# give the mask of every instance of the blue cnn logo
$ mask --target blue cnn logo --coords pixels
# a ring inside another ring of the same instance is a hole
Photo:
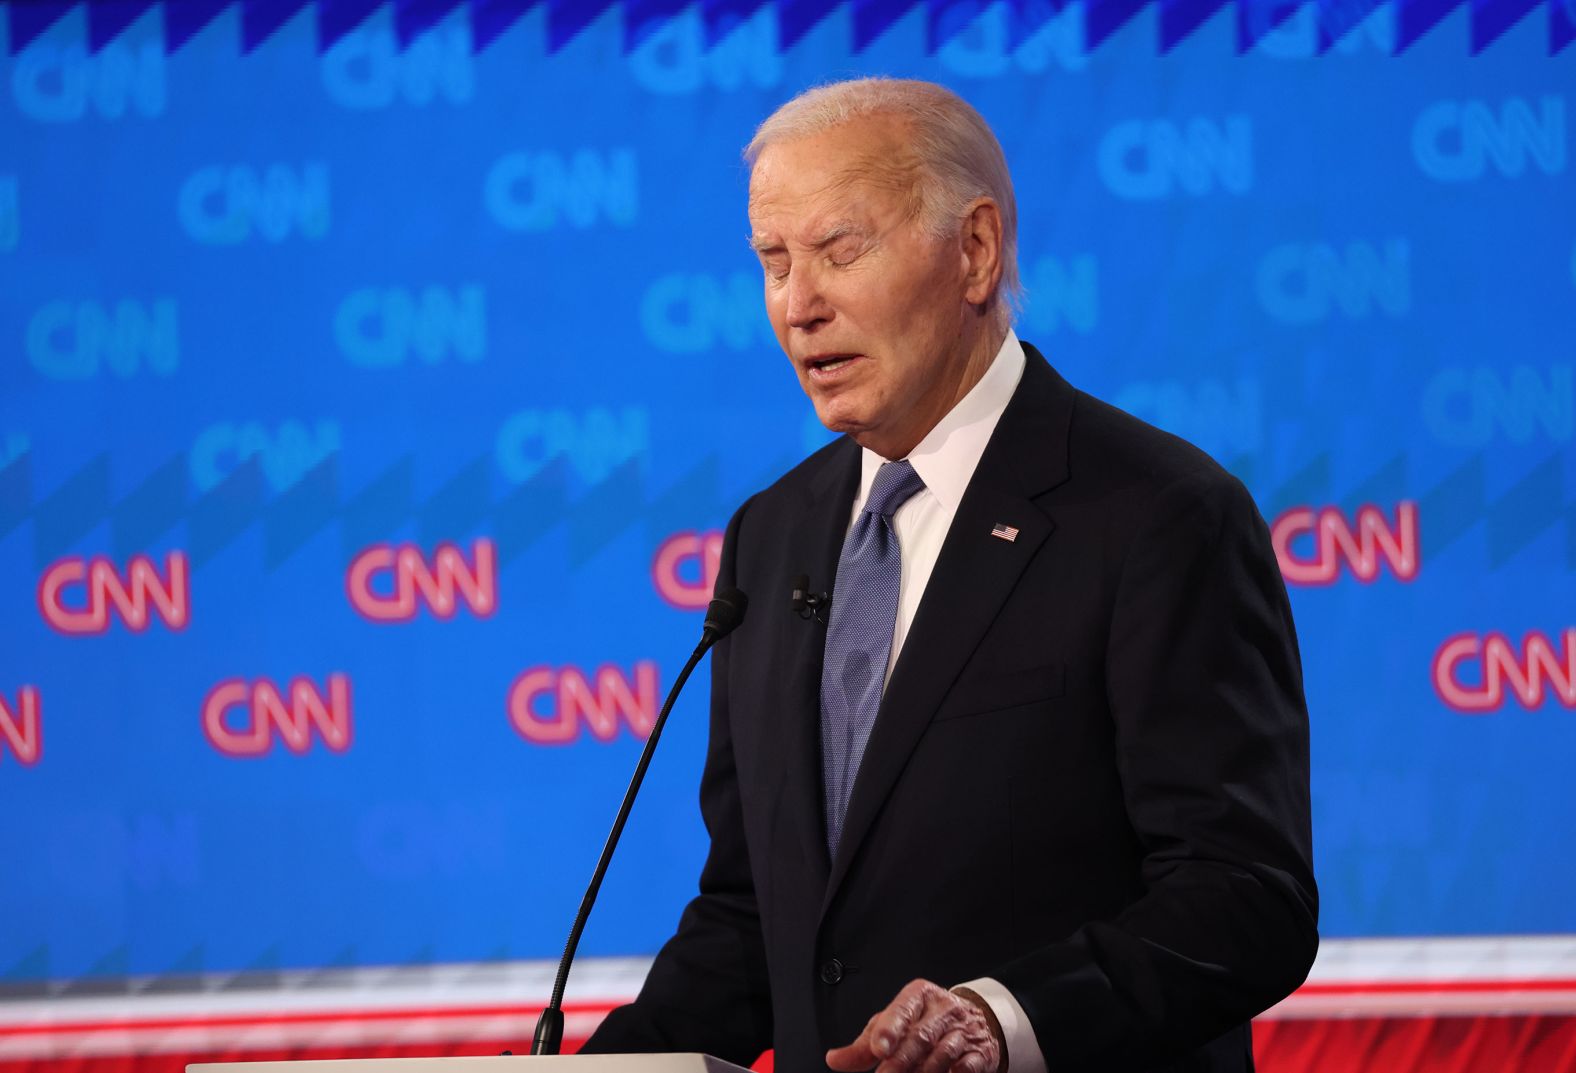
[[[1447,182],[1475,181],[1487,175],[1490,167],[1506,178],[1517,178],[1527,173],[1531,164],[1547,176],[1563,173],[1567,164],[1567,137],[1565,100],[1549,94],[1534,104],[1520,98],[1509,98],[1496,110],[1482,100],[1435,102],[1418,115],[1412,130],[1412,152],[1422,172],[1432,179]]]
[[[465,25],[456,24],[422,34],[402,51],[389,28],[363,28],[346,35],[325,53],[320,64],[322,81],[329,98],[340,107],[356,110],[382,110],[399,103],[420,107],[439,101],[455,105],[469,104],[476,90],[470,33]]]
[[[20,229],[20,210],[19,187],[17,177],[13,175],[0,175],[0,252],[8,252],[14,250],[18,245]]]
[[[618,466],[645,455],[649,447],[649,413],[645,407],[595,407],[582,411],[561,408],[523,410],[512,415],[501,425],[496,440],[495,452],[498,469],[508,481],[516,483],[528,480],[554,459],[564,459],[580,479],[590,485],[602,481]]]
[[[637,83],[650,92],[667,95],[690,95],[705,89],[732,91],[739,89],[771,89],[781,80],[783,61],[778,45],[777,14],[766,7],[747,18],[709,49],[704,42],[704,28],[698,7],[690,6],[661,23],[628,57],[629,70]]]
[[[111,121],[132,115],[150,118],[162,115],[166,107],[165,55],[157,42],[150,41],[134,46],[116,40],[91,56],[82,42],[57,45],[45,42],[32,43],[16,58],[11,80],[14,100],[21,114],[41,123],[68,123],[80,121],[92,114]]]
[[[1486,367],[1445,369],[1432,378],[1424,391],[1422,404],[1425,421],[1435,437],[1444,444],[1461,447],[1482,447],[1500,436],[1516,444],[1527,444],[1542,436],[1555,443],[1570,442],[1576,429],[1576,378],[1570,365],[1552,366],[1544,372],[1524,364],[1505,369]]]
[[[1233,115],[1219,121],[1206,117],[1193,117],[1181,123],[1166,119],[1124,121],[1111,128],[1102,139],[1097,154],[1098,171],[1108,190],[1120,197],[1137,200],[1163,199],[1178,193],[1201,197],[1218,191],[1239,196],[1252,190],[1254,183],[1253,126],[1246,115]]]
[[[89,380],[105,369],[121,378],[129,378],[144,370],[156,376],[170,376],[179,366],[179,340],[176,302],[168,298],[145,303],[127,299],[109,303],[63,299],[50,302],[35,312],[27,326],[26,345],[31,363],[37,371],[48,378],[65,381]]]
[[[777,345],[763,305],[761,277],[757,274],[738,272],[722,275],[699,273],[674,273],[660,276],[648,286],[642,298],[639,313],[642,330],[650,345],[667,353],[695,353],[721,346],[736,350]]]
[[[1232,381],[1210,378],[1194,383],[1172,380],[1138,382],[1127,385],[1112,400],[1116,406],[1161,428],[1181,436],[1214,456],[1229,461],[1233,455],[1256,452],[1262,447],[1264,421],[1261,383],[1256,379],[1240,378]]]
[[[487,347],[485,294],[481,286],[467,285],[454,289],[431,285],[417,290],[399,287],[357,289],[341,302],[334,320],[334,335],[339,348],[352,364],[365,368],[397,367],[413,357],[432,365],[452,357],[469,363],[485,358]]]
[[[1054,333],[1065,327],[1079,334],[1088,334],[1097,328],[1099,316],[1099,295],[1097,263],[1093,256],[1085,254],[1064,258],[1052,256],[1040,257],[1024,267],[1023,278],[1026,295],[1024,322],[1029,331],[1045,334]]]
[[[950,38],[937,50],[936,58],[944,69],[966,78],[997,79],[1018,72],[1039,75],[1054,65],[1062,71],[1082,70],[1089,60],[1085,50],[1084,5],[1069,4],[1015,46],[1012,42],[1011,13],[1007,5],[992,3],[968,22],[960,32]],[[970,10],[964,5],[958,5],[958,10]]]
[[[260,169],[247,165],[210,165],[197,170],[184,182],[178,196],[178,215],[183,228],[191,239],[206,245],[231,245],[241,243],[255,235],[274,244],[296,234],[314,240],[326,234],[330,225],[329,172],[325,163],[307,163],[298,168],[278,163]]]
[[[1310,324],[1324,321],[1337,311],[1350,319],[1362,319],[1379,310],[1395,318],[1407,314],[1411,307],[1409,242],[1398,238],[1379,243],[1351,242],[1341,251],[1326,243],[1290,243],[1273,248],[1261,259],[1256,276],[1257,293],[1262,307],[1272,317],[1288,324]]]
[[[291,487],[306,473],[337,453],[341,445],[341,430],[338,421],[322,420],[310,423],[298,420],[287,420],[277,423],[266,423],[261,421],[221,422],[208,426],[197,436],[189,454],[189,468],[193,486],[203,493],[217,486],[237,468],[255,457],[266,481],[276,492]]]
[[[566,155],[552,151],[515,151],[502,156],[489,170],[484,183],[484,203],[497,224],[508,231],[544,232],[565,225],[582,230],[602,222],[626,228],[635,222],[638,210],[638,185],[636,155],[630,148],[608,150],[580,149]]]

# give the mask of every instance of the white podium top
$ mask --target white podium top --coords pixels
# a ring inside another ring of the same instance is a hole
[[[187,1064],[187,1073],[526,1073],[527,1067],[532,1071],[546,1071],[550,1065],[556,1073],[748,1073],[740,1067],[710,1056],[696,1053],[665,1053],[628,1055],[577,1055],[540,1056],[518,1055],[239,1062]]]

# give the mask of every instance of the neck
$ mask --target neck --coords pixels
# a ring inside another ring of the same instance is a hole
[[[888,440],[855,436],[856,441],[892,462],[906,457],[983,378],[1006,339],[1007,329],[992,325],[977,332],[953,367],[957,375],[950,392],[939,396],[935,410],[899,436]]]

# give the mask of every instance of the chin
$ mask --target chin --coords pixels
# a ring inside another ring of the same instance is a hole
[[[818,420],[829,430],[837,433],[852,434],[867,426],[856,400],[849,397],[849,393],[845,391],[831,394],[810,395]]]
[[[835,433],[852,435],[856,437],[865,426],[860,422],[849,415],[833,409],[825,409],[817,408],[817,417],[828,430]]]

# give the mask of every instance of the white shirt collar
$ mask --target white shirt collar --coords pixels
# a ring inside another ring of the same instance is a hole
[[[955,513],[980,458],[1000,418],[1017,387],[1026,364],[1026,355],[1014,332],[1010,330],[985,374],[906,457],[916,472],[949,515]],[[859,503],[866,501],[877,470],[888,460],[866,447],[863,451]]]

